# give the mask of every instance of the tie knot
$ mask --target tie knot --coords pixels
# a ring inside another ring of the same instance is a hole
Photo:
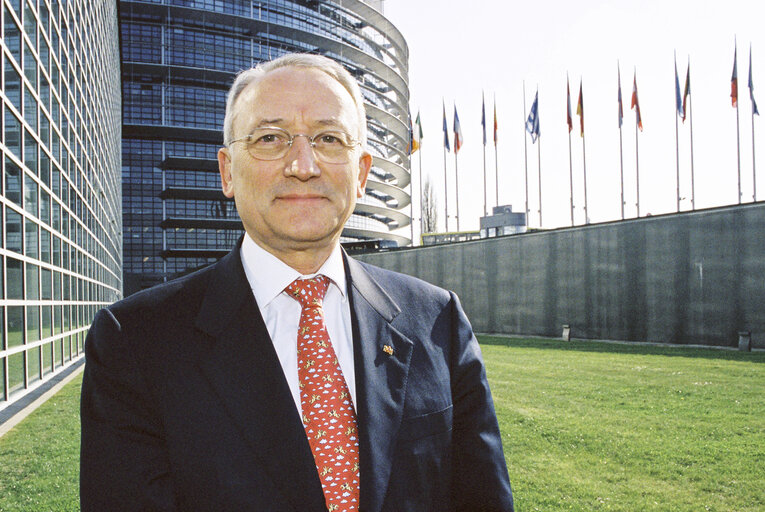
[[[285,290],[289,295],[300,303],[302,308],[311,307],[321,307],[323,299],[327,290],[329,284],[329,280],[326,276],[318,275],[316,277],[308,279],[297,279],[290,284]]]

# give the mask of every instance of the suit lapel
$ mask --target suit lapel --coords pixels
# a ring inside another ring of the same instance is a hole
[[[353,329],[354,355],[359,427],[361,488],[360,509],[371,512],[380,511],[386,493],[390,476],[395,438],[400,426],[413,343],[390,324],[400,311],[396,304],[358,262],[346,257]]]
[[[219,397],[225,409],[259,459],[259,463],[271,476],[273,482],[296,511],[323,510],[325,506],[319,478],[305,433],[271,340],[252,294],[242,266],[239,247],[219,262],[213,272],[195,325],[211,337],[208,350],[198,362],[201,371]]]

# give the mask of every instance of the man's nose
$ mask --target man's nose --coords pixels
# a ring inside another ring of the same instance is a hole
[[[285,168],[285,175],[292,176],[304,181],[316,176],[320,175],[320,169],[310,141],[306,136],[298,136],[294,138],[293,143],[287,156],[287,160]]]

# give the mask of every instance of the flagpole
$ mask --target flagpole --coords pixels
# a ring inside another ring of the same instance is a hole
[[[690,154],[691,158],[690,162],[691,166],[691,209],[695,211],[695,181],[694,158],[693,140],[692,101],[693,94],[690,91],[690,86],[689,86],[688,99],[688,110],[687,114],[689,119],[690,137]],[[688,60],[688,68],[687,81],[690,82],[690,57]]]
[[[586,163],[586,139],[584,125],[585,113],[584,115],[583,94],[583,86],[581,78],[580,81],[580,88],[577,112],[580,117],[580,132],[582,140],[583,171],[584,201],[584,206],[585,224],[589,224],[588,207],[587,186]]]
[[[624,184],[624,177],[623,154],[623,146],[622,127],[620,123],[619,130],[619,135],[620,157],[620,169],[621,191],[621,217],[623,221],[625,218],[625,207]]]
[[[621,92],[620,73],[620,65],[617,60],[618,76],[618,92],[619,110],[618,114],[619,128],[620,163],[621,200],[621,217],[623,221],[625,218],[625,207],[624,184],[623,146],[622,128],[623,120],[623,101]]]
[[[423,195],[422,169],[422,152],[421,147],[418,153],[419,169],[419,185],[420,193],[419,197],[420,213],[420,234],[422,240],[422,235],[424,231],[423,205],[422,203]]]
[[[496,206],[499,206],[498,191],[499,190],[498,183],[498,152],[497,147],[496,118],[496,94],[494,94],[494,132],[493,130],[494,138],[495,160],[495,198]]]
[[[739,122],[740,124],[739,115],[739,103],[737,99],[736,104],[736,117],[737,139],[737,153],[738,175],[738,204],[742,203],[741,173],[740,150],[740,131]]]
[[[675,84],[676,100],[674,116],[675,120],[676,158],[676,194],[677,212],[680,213],[680,203],[681,199],[680,194],[680,179],[679,156],[679,137],[678,118],[680,97],[679,82],[677,71],[676,56],[676,51],[675,54],[674,62],[675,80]]]
[[[485,100],[483,90],[482,93],[482,112],[483,134],[483,164],[484,198],[484,216],[487,216],[487,185],[486,162],[486,133],[485,110]]]
[[[461,231],[460,230],[459,213],[459,193],[458,170],[458,156],[457,145],[455,141],[455,175],[456,197],[456,216],[457,232]]]
[[[569,78],[567,72],[567,116],[568,138],[569,161],[570,195],[570,208],[571,226],[574,227],[574,201],[573,178],[572,155],[571,137],[572,123],[571,112],[570,89]]]
[[[448,188],[447,181],[448,183],[447,166],[447,158],[446,153],[447,155],[446,145],[443,149],[444,161],[444,181],[445,197],[444,201],[445,213],[445,233],[449,233],[448,224]]]
[[[446,123],[445,110],[445,105],[442,97],[443,119],[444,145],[443,144],[444,167],[444,185],[445,195],[444,199],[445,217],[445,228],[444,232],[447,233],[449,232],[448,225],[448,186],[447,163],[447,157],[448,131]]]
[[[586,146],[585,142],[586,140],[584,132],[582,134],[583,167],[584,191],[584,206],[585,220],[585,224],[589,224],[588,207],[587,184],[586,161]]]
[[[541,137],[537,134],[538,159],[538,180],[539,202],[539,218],[540,228],[542,228],[542,191],[541,168]],[[539,115],[537,110],[537,116]]]
[[[572,155],[571,137],[571,133],[569,130],[568,137],[569,160],[570,174],[570,208],[571,226],[574,226],[574,207],[573,184],[573,178]]]
[[[636,140],[635,146],[636,150],[636,205],[637,217],[640,218],[640,198],[639,175],[639,150],[638,143],[639,145],[638,128],[638,123],[636,118],[635,132]]]
[[[757,202],[756,185],[756,173],[755,150],[755,142],[754,119],[754,108],[751,115],[752,137],[752,154],[753,176],[753,201]]]
[[[735,101],[736,113],[737,145],[737,161],[738,183],[738,204],[742,204],[741,174],[740,151],[740,121],[739,112],[738,89],[737,64],[737,44],[734,36],[734,59],[733,74],[731,79],[732,83],[732,89],[731,98]]]
[[[751,120],[752,142],[752,146],[753,190],[752,198],[755,203],[757,201],[756,186],[756,170],[755,145],[754,116],[756,112],[759,116],[753,94],[752,65],[752,48],[750,42],[749,69],[749,74],[748,85],[751,103]]]
[[[414,219],[415,221],[414,212],[414,202],[412,197],[410,197],[410,224],[411,240],[410,245],[414,248]],[[411,171],[412,167],[411,150],[412,145],[412,141],[410,139],[410,153],[409,157],[410,171],[410,176],[414,175]],[[410,178],[410,193],[413,195],[414,186]]]
[[[528,182],[527,142],[526,131],[528,131],[524,128],[524,156],[525,176],[524,180],[525,184],[525,208],[526,226],[528,229],[529,223],[529,213]],[[525,91],[525,79],[523,82],[523,116],[524,126],[526,122],[526,114]]]

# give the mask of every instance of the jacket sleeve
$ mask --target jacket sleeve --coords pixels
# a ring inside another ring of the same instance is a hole
[[[81,423],[80,498],[82,511],[131,511],[135,510],[172,511],[176,509],[171,485],[161,420],[153,407],[149,389],[137,363],[138,349],[126,334],[124,328],[109,309],[103,309],[96,316],[85,341],[85,364],[81,401]]]
[[[492,511],[513,512],[512,493],[502,447],[502,443],[493,403],[479,346],[468,320],[455,294],[451,293],[452,325],[451,381],[454,410],[453,437],[453,470],[451,490],[451,499],[455,509],[461,511]]]

